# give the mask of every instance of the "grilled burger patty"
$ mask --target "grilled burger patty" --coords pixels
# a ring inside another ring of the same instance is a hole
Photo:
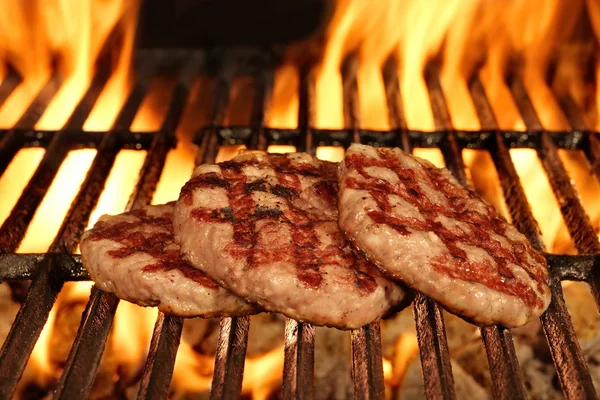
[[[340,168],[339,223],[349,239],[387,274],[434,299],[448,310],[466,319],[481,325],[499,324],[510,327],[523,325],[543,312],[550,302],[549,276],[545,260],[517,230],[498,214],[496,210],[477,195],[459,184],[448,170],[435,168],[430,162],[412,156],[397,149],[379,149],[362,145],[351,145]]]
[[[327,179],[327,171],[332,170],[306,153],[276,154],[254,151],[240,154],[231,161],[213,165],[203,165],[197,168],[192,178],[182,189],[174,214],[175,235],[182,252],[191,264],[207,273],[234,293],[271,311],[281,313],[297,320],[346,329],[356,328],[377,320],[407,297],[404,289],[387,279],[371,264],[362,257],[356,257],[337,225],[336,178]]]
[[[179,246],[174,243],[172,221],[173,203],[165,205],[151,206],[115,216],[102,216],[92,229],[85,232],[81,242],[81,251],[83,263],[92,279],[102,290],[116,294],[120,298],[144,306],[157,306],[162,312],[185,317],[211,317],[245,315],[258,311],[256,306],[251,305],[220,286],[206,274],[192,267],[180,258]]]

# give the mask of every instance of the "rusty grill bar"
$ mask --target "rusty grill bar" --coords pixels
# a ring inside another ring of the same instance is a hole
[[[175,131],[181,119],[193,77],[201,73],[215,78],[211,124],[197,133],[197,164],[214,162],[221,144],[242,144],[262,151],[272,144],[286,144],[315,155],[317,146],[347,146],[354,141],[383,146],[400,146],[408,152],[417,147],[440,148],[447,166],[461,183],[468,184],[461,153],[465,147],[490,152],[514,224],[541,251],[545,251],[539,230],[509,154],[509,148],[535,148],[561,206],[563,217],[580,255],[572,256],[546,254],[552,273],[552,304],[541,320],[565,397],[570,398],[597,397],[564,301],[560,280],[587,281],[600,308],[600,243],[557,152],[559,148],[583,150],[597,179],[600,175],[600,136],[587,130],[581,114],[570,97],[558,99],[573,130],[569,132],[545,132],[524,87],[517,77],[509,85],[528,132],[499,131],[484,89],[477,76],[468,85],[483,131],[467,132],[454,131],[436,68],[428,68],[425,76],[437,132],[409,131],[403,112],[397,70],[394,60],[389,60],[383,68],[391,132],[361,130],[356,76],[358,61],[352,56],[342,66],[345,130],[314,129],[314,81],[308,69],[300,73],[298,129],[272,129],[264,126],[270,103],[274,67],[271,55],[247,50],[236,52],[139,52],[135,58],[137,72],[135,84],[110,132],[94,133],[81,130],[110,74],[101,70],[63,128],[56,132],[37,132],[32,129],[62,83],[59,75],[51,78],[12,130],[0,131],[0,175],[22,147],[42,146],[48,151],[0,231],[0,280],[32,279],[30,289],[0,353],[0,398],[11,397],[64,281],[88,279],[79,256],[72,254],[104,187],[119,150],[130,147],[148,151],[127,209],[138,208],[150,203],[169,151],[175,144]],[[47,254],[14,254],[68,151],[82,147],[96,147],[97,153],[85,180]],[[94,287],[59,383],[53,398],[85,398],[93,384],[119,300]],[[456,398],[441,306],[420,294],[415,298],[414,311],[427,398]],[[237,399],[241,390],[250,318],[222,318],[211,392],[212,399]],[[168,392],[184,320],[160,313],[157,319],[137,398],[142,399],[164,398]],[[287,319],[285,329],[283,398],[313,398],[313,380],[315,327]],[[380,329],[378,322],[351,332],[354,398],[382,399],[384,391]],[[481,335],[487,353],[495,398],[525,398],[525,390],[510,331],[499,327],[481,328]],[[129,130],[154,77],[166,67],[177,67],[179,74],[165,120],[158,132],[134,133]],[[232,81],[238,75],[254,76],[255,90],[250,127],[226,127]],[[10,73],[0,85],[0,106],[18,85],[19,77]]]

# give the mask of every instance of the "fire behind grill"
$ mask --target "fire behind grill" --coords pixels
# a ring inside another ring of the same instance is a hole
[[[0,131],[0,175],[21,148],[31,146],[43,147],[48,151],[0,231],[0,281],[32,279],[31,287],[0,353],[0,397],[9,398],[14,392],[37,339],[65,281],[89,279],[79,257],[72,254],[101,193],[119,149],[130,148],[148,151],[127,210],[142,207],[150,202],[168,154],[175,143],[175,131],[181,118],[192,80],[199,73],[214,75],[216,81],[211,125],[197,133],[197,164],[214,162],[220,145],[239,144],[262,150],[273,144],[285,144],[315,154],[317,146],[348,146],[352,141],[381,146],[399,146],[408,151],[418,147],[439,148],[449,169],[462,183],[468,184],[461,154],[463,148],[482,149],[491,154],[514,225],[529,238],[537,250],[546,251],[509,153],[508,148],[535,148],[560,204],[565,222],[581,256],[546,255],[552,274],[552,303],[541,319],[563,391],[568,398],[595,398],[596,394],[563,298],[560,280],[587,281],[591,286],[596,303],[600,305],[600,246],[591,223],[557,153],[558,148],[583,150],[591,163],[596,177],[600,177],[600,138],[596,132],[588,132],[576,104],[568,97],[559,99],[573,131],[552,133],[544,131],[521,81],[516,77],[508,84],[528,130],[524,132],[499,131],[481,82],[476,77],[469,86],[483,131],[463,132],[453,130],[436,69],[427,69],[426,78],[437,132],[409,131],[404,120],[396,65],[391,59],[383,69],[392,132],[379,132],[360,129],[355,60],[350,59],[343,69],[345,130],[313,129],[314,84],[308,71],[301,73],[298,129],[273,129],[265,127],[274,72],[270,55],[256,52],[186,52],[140,51],[136,56],[137,77],[134,88],[109,132],[82,132],[83,125],[108,78],[108,71],[100,71],[63,129],[55,132],[38,132],[31,129],[60,86],[60,77],[53,77],[35,99],[13,130]],[[48,253],[44,254],[14,254],[59,168],[70,150],[83,147],[97,148],[96,157]],[[94,287],[54,398],[84,398],[89,393],[99,365],[119,299]],[[427,398],[455,398],[455,392],[441,307],[420,294],[415,300],[414,311]],[[250,319],[244,318],[222,318],[211,392],[212,399],[233,399],[240,395]],[[157,318],[138,398],[162,398],[167,395],[184,320],[162,314]],[[283,398],[312,398],[315,327],[286,319],[283,391]],[[355,398],[382,399],[384,390],[380,330],[378,322],[352,332],[352,370]],[[525,398],[525,391],[510,331],[497,326],[480,329],[487,354],[495,398]],[[134,133],[129,130],[154,75],[166,68],[180,71],[166,117],[158,132]],[[251,126],[223,127],[228,112],[229,92],[234,76],[254,75],[256,86]],[[10,74],[0,85],[0,106],[18,84],[18,77]]]

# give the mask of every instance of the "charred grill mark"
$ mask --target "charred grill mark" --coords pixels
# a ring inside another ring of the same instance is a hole
[[[312,217],[303,210],[296,206],[292,200],[294,196],[281,196],[286,201],[287,205],[286,218],[291,221],[292,249],[294,257],[294,263],[296,266],[296,275],[299,281],[307,287],[317,289],[321,284],[323,278],[320,272],[320,266],[324,261],[318,257],[317,250],[318,252],[320,242],[315,229],[315,224],[311,221]],[[298,193],[301,189],[301,182],[297,170],[296,165],[292,165],[291,161],[287,155],[282,155],[269,160],[271,162],[275,161],[277,163],[271,166],[276,172],[278,182],[278,186],[283,193]]]
[[[177,270],[187,278],[192,280],[207,288],[218,288],[217,284],[204,273],[192,267],[180,257],[179,249],[173,246],[174,242],[173,226],[170,213],[166,213],[159,216],[149,216],[146,209],[131,210],[127,215],[137,217],[136,221],[123,221],[114,223],[103,221],[96,224],[88,237],[90,241],[111,240],[119,243],[122,247],[107,252],[108,256],[118,259],[122,259],[138,253],[146,253],[156,261],[142,268],[144,273],[156,273]],[[157,232],[149,233],[139,231],[142,226],[153,226]]]
[[[191,214],[193,218],[199,221],[215,223],[219,222],[228,223],[235,223],[236,221],[232,211],[231,207],[226,207],[218,209],[213,209],[197,208],[192,210]]]
[[[218,164],[221,169],[224,170],[232,171],[234,173],[238,175],[242,173],[242,169],[244,165],[243,163],[231,161],[227,161]]]
[[[277,196],[287,199],[294,198],[298,198],[299,194],[297,190],[293,188],[289,188],[284,186],[280,184],[275,184],[271,189],[271,193]]]
[[[414,231],[429,231],[435,233],[448,249],[448,254],[440,257],[431,264],[438,270],[454,278],[480,283],[490,288],[521,298],[527,305],[541,307],[543,301],[532,288],[515,277],[507,263],[511,263],[523,269],[536,284],[540,292],[547,277],[543,269],[533,266],[527,267],[524,257],[528,256],[543,266],[546,262],[527,242],[521,243],[510,239],[506,236],[508,225],[497,213],[493,206],[487,206],[487,215],[466,208],[466,199],[480,198],[474,193],[454,183],[438,169],[425,167],[420,171],[404,167],[393,153],[380,151],[381,160],[357,155],[347,156],[345,161],[347,166],[355,169],[362,179],[346,178],[345,182],[348,188],[369,191],[378,206],[379,210],[368,210],[368,214],[375,223],[386,224],[402,235],[407,235]],[[424,221],[411,218],[404,218],[393,215],[388,198],[393,193],[419,209]],[[459,245],[482,248],[495,260],[496,267],[490,262],[469,263],[466,252]],[[400,181],[395,185],[369,175],[365,168],[373,166],[387,168],[395,172]],[[443,194],[451,207],[432,203],[419,186],[424,183]],[[438,219],[440,215],[465,223],[472,230],[468,232],[447,229]],[[490,230],[505,238],[509,244],[509,249],[490,236]]]
[[[265,218],[273,218],[277,219],[283,215],[284,213],[280,209],[274,208],[270,208],[258,206],[255,211],[252,215],[253,217],[258,219]]]
[[[307,177],[319,177],[320,175],[318,171],[315,171],[314,167],[310,166],[298,166],[296,167],[281,167],[275,168],[275,171],[280,174],[296,174]]]
[[[182,265],[179,263],[167,263],[161,262],[145,266],[142,270],[143,272],[150,273],[167,272],[173,269],[177,269],[187,278],[205,287],[213,289],[218,289],[219,285],[211,278],[203,272],[186,264]]]
[[[313,182],[312,189],[315,194],[334,206],[338,200],[335,182],[326,179],[325,171],[318,165],[307,163],[295,163],[286,154],[270,154],[260,160],[234,161],[219,164],[222,174],[222,179],[228,183],[227,192],[230,207],[214,210],[197,208],[192,211],[192,217],[199,221],[213,223],[230,223],[233,227],[233,242],[227,245],[225,249],[228,254],[237,259],[246,259],[247,268],[257,268],[262,265],[278,262],[291,263],[295,265],[297,278],[306,288],[318,289],[324,279],[320,268],[324,265],[338,265],[352,270],[355,285],[361,294],[366,295],[373,292],[377,287],[376,279],[367,272],[369,263],[362,258],[358,263],[358,270],[353,267],[357,260],[338,227],[337,233],[339,237],[335,245],[324,248],[317,231],[319,224],[338,224],[332,220],[323,221],[302,208],[297,201],[300,200],[303,188],[302,177],[318,177],[322,181]],[[267,243],[259,243],[259,232],[285,232],[289,229],[292,242],[280,248],[274,248]],[[277,183],[271,183],[264,179],[248,182],[242,170],[249,165],[275,171]],[[279,208],[258,206],[251,196],[254,191],[268,192],[283,200],[285,207]]]
[[[379,274],[374,265],[372,264],[359,254],[357,254],[352,251],[353,256],[354,255],[353,259],[355,260],[354,264],[354,268],[355,284],[359,291],[365,295],[371,293],[377,289],[377,282],[375,276]]]
[[[193,192],[198,189],[203,188],[218,188],[229,189],[230,185],[226,180],[222,179],[219,175],[214,172],[203,174],[194,177],[189,180],[181,189],[180,196],[185,204],[189,206],[193,205]]]
[[[226,246],[226,250],[233,258],[245,258],[248,268],[254,268],[254,257],[257,240],[257,233],[255,228],[256,222],[256,218],[252,217],[255,211],[255,202],[252,196],[252,191],[247,191],[247,178],[243,172],[243,164],[235,162],[228,162],[220,164],[224,179],[231,185],[227,193],[232,216],[233,236],[233,242]]]
[[[294,249],[295,263],[297,267],[296,276],[305,286],[316,289],[319,288],[323,278],[320,272],[320,265],[324,262],[323,258],[319,256],[318,246],[320,242],[316,233],[314,224],[310,223],[302,226],[293,225],[292,230],[292,237]]]
[[[267,182],[263,179],[248,183],[245,184],[245,190],[246,192],[257,191],[267,192]]]

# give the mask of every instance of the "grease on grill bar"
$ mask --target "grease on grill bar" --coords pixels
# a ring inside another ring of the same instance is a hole
[[[425,76],[437,132],[430,133],[407,130],[395,61],[389,60],[383,68],[389,123],[395,130],[388,132],[362,130],[356,79],[356,59],[350,58],[343,64],[344,130],[314,129],[314,83],[308,69],[300,72],[298,129],[273,129],[265,127],[273,82],[273,69],[268,55],[241,53],[176,53],[180,71],[166,117],[158,133],[133,133],[129,130],[151,82],[164,61],[166,53],[139,52],[137,59],[137,79],[111,131],[93,135],[80,131],[109,75],[99,73],[62,131],[54,132],[29,132],[60,86],[60,77],[50,79],[13,129],[0,133],[0,172],[4,172],[20,148],[33,145],[45,147],[47,152],[0,232],[0,279],[33,279],[29,294],[14,323],[0,354],[0,397],[12,396],[30,355],[64,281],[87,279],[78,257],[62,253],[72,253],[102,191],[118,151],[128,146],[148,150],[139,180],[127,208],[138,208],[150,202],[163,168],[167,154],[174,144],[174,133],[181,118],[193,77],[201,71],[216,71],[211,124],[197,134],[196,164],[215,162],[220,145],[240,145],[263,150],[272,145],[286,145],[315,154],[318,146],[346,146],[354,141],[385,146],[400,146],[408,151],[423,147],[440,148],[447,166],[462,183],[468,184],[461,152],[466,146],[490,152],[514,225],[526,235],[538,250],[545,251],[538,227],[508,151],[511,147],[535,147],[557,198],[567,199],[560,208],[578,250],[588,255],[566,256],[546,255],[553,274],[553,303],[541,319],[564,393],[570,398],[596,397],[595,391],[563,299],[560,279],[581,280],[591,284],[596,301],[600,306],[599,247],[597,236],[557,153],[558,148],[582,149],[598,175],[600,155],[599,134],[585,131],[585,124],[571,98],[559,99],[574,132],[551,134],[544,132],[522,83],[515,77],[509,88],[530,132],[500,132],[481,82],[475,77],[469,87],[483,131],[478,133],[452,132],[452,124],[436,68],[429,68]],[[13,254],[69,149],[94,146],[98,151],[88,174],[48,254]],[[119,299],[94,288],[53,398],[85,398],[95,378]],[[427,398],[456,397],[442,311],[436,303],[419,294],[413,307]],[[212,399],[239,398],[243,377],[250,318],[222,318],[211,392]],[[162,398],[168,392],[184,320],[161,314],[157,319],[137,398]],[[313,390],[315,328],[289,319],[285,323],[283,398],[312,398]],[[351,332],[353,390],[356,398],[381,398],[384,392],[381,339],[379,322]],[[525,398],[525,390],[510,331],[497,327],[480,329],[491,372],[494,395],[499,398]],[[249,127],[225,127],[229,110],[229,93],[235,75],[253,75],[256,87]],[[18,79],[10,73],[0,85],[0,105],[18,84]]]

